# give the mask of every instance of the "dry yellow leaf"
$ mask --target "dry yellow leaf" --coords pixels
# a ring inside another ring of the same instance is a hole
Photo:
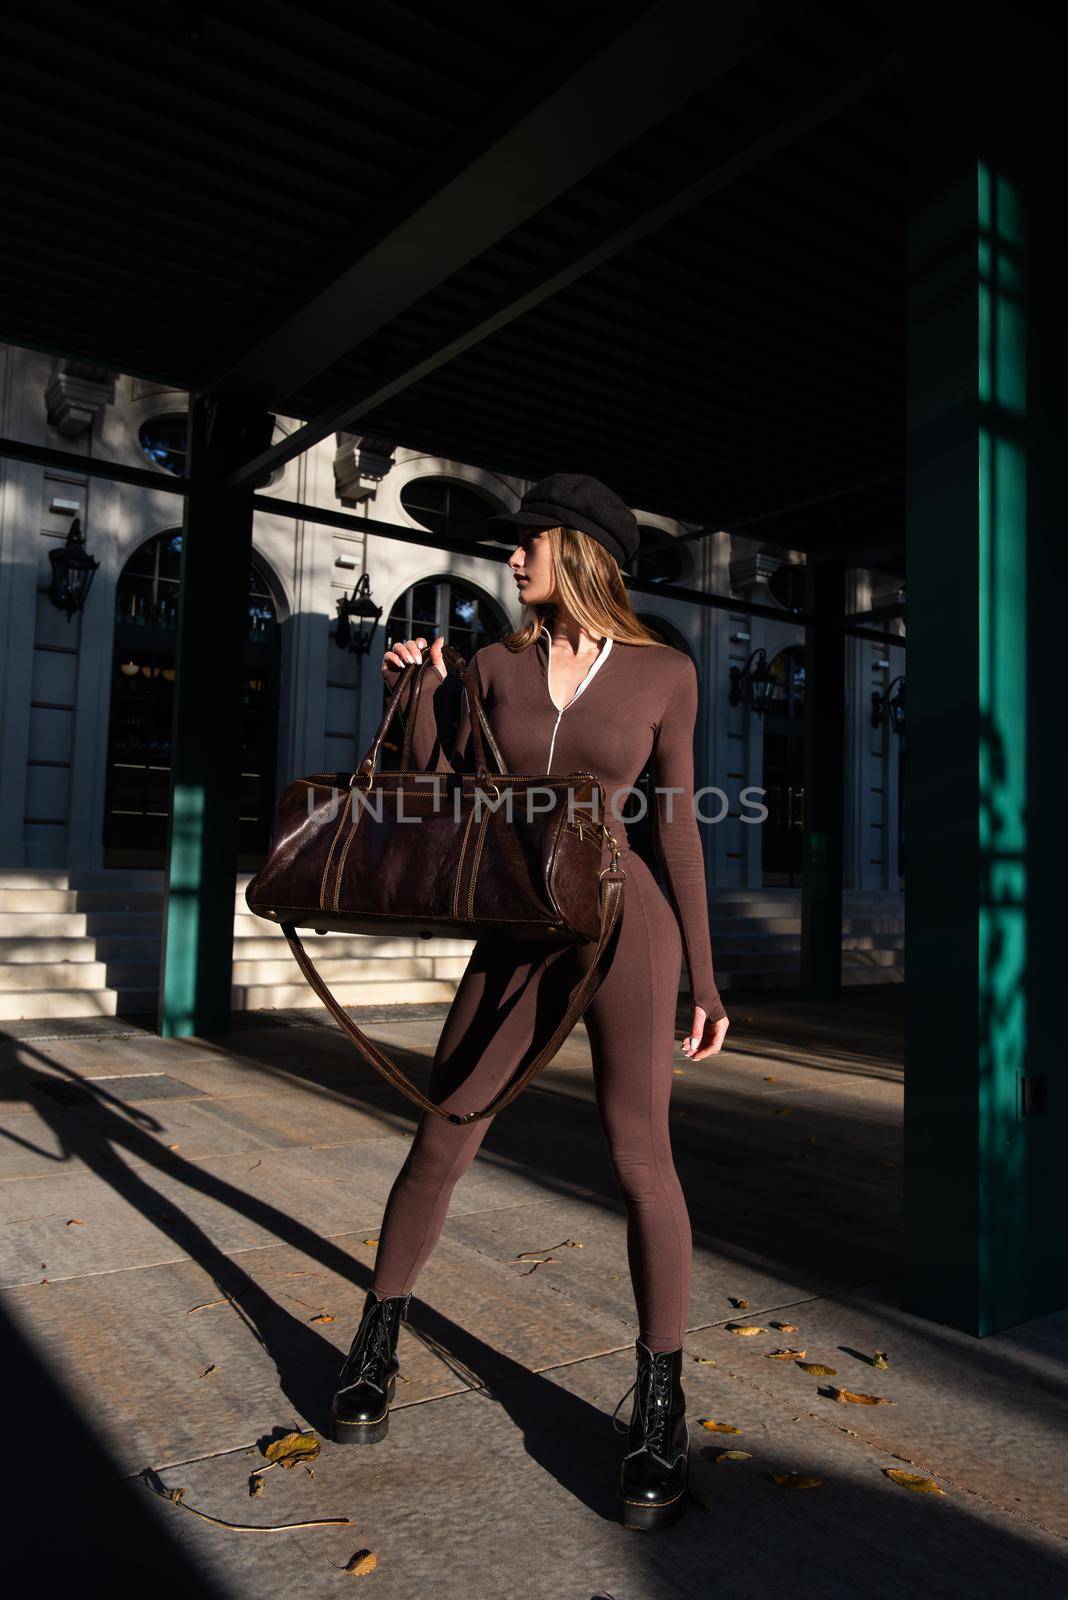
[[[72,1218],[67,1221],[66,1225],[67,1227],[74,1226],[83,1226],[84,1224],[83,1220],[78,1218]]]
[[[837,1369],[832,1368],[820,1363],[810,1363],[806,1361],[799,1361],[798,1363],[800,1368],[809,1375],[816,1376],[832,1376],[837,1375]]]
[[[696,1357],[695,1360],[700,1364],[718,1365],[717,1364],[714,1359],[710,1358]]]
[[[704,1418],[699,1418],[700,1425],[707,1430],[713,1432],[731,1434],[741,1434],[743,1430],[731,1424]]]
[[[817,1477],[798,1473],[769,1473],[768,1478],[775,1484],[786,1489],[804,1489],[823,1485],[823,1480]]]
[[[250,1497],[256,1497],[262,1494],[265,1486],[263,1477],[260,1473],[254,1472],[249,1479],[249,1493]]]
[[[328,1324],[336,1320],[334,1314],[323,1313],[319,1313],[308,1320],[313,1324]]]
[[[374,1571],[378,1565],[376,1553],[365,1549],[356,1552],[346,1564],[343,1570],[347,1573],[358,1575],[363,1575]]]
[[[947,1492],[930,1478],[898,1468],[884,1468],[883,1471],[886,1476],[899,1485],[920,1492],[943,1494]]]
[[[379,1239],[375,1237],[364,1238],[362,1242],[366,1245],[371,1246],[377,1246],[379,1242]]]
[[[834,1398],[841,1403],[855,1403],[871,1405],[891,1404],[895,1402],[883,1397],[878,1397],[861,1393],[853,1392],[843,1388],[837,1388],[834,1394]]]
[[[729,1299],[731,1304],[738,1309],[748,1309],[749,1303],[748,1298],[730,1296]]]
[[[746,1459],[752,1459],[751,1453],[740,1450],[729,1450],[718,1453],[714,1458],[714,1463],[719,1464],[730,1461]]]
[[[726,1331],[743,1336],[751,1336],[765,1333],[768,1331],[765,1327],[758,1325],[728,1325]]]
[[[776,1077],[772,1076],[765,1076],[764,1081],[768,1083],[773,1083],[778,1081]]]
[[[783,1349],[766,1353],[768,1359],[789,1360],[804,1360],[806,1354],[805,1350]]]
[[[876,1351],[873,1356],[872,1363],[873,1367],[882,1370],[889,1368],[889,1364],[886,1352]]]
[[[770,1323],[769,1326],[777,1331],[786,1332],[793,1332],[798,1331],[798,1325],[788,1322],[775,1321]]]
[[[321,1450],[321,1441],[313,1434],[293,1432],[270,1442],[264,1449],[264,1456],[273,1464],[280,1464],[285,1470],[300,1461],[307,1461],[316,1458]]]

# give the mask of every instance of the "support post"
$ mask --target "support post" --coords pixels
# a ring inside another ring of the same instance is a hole
[[[813,618],[805,637],[805,695],[804,820],[802,874],[801,992],[810,998],[833,999],[840,994],[841,982],[844,798],[844,745],[845,643],[842,627],[845,610],[845,566],[841,559],[822,561],[811,559],[806,566],[806,612]]]
[[[224,494],[218,482],[262,445],[268,419],[232,396],[216,394],[193,398],[190,407],[187,450],[190,481],[183,524],[171,760],[170,812],[165,873],[158,1029],[164,1036],[225,1033],[230,1021],[242,731],[253,510],[253,484]]]
[[[1016,13],[988,39],[983,29],[925,30],[911,59],[909,130],[907,533],[909,627],[906,934],[907,940],[904,1236],[906,1309],[981,1336],[1059,1308],[1068,1300],[1068,1248],[1062,1174],[1068,1127],[1064,1039],[1063,625],[1057,617],[1068,575],[1063,528],[1063,486],[1068,454],[1063,283],[1068,264],[1062,207],[1039,119],[1057,114],[1052,62],[1026,39],[1026,20]]]

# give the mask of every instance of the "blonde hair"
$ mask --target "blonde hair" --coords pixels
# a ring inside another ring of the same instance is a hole
[[[610,637],[613,641],[641,646],[666,646],[666,642],[653,634],[636,616],[617,561],[598,541],[578,530],[562,526],[546,530],[559,602],[593,638]],[[524,606],[525,617],[517,629],[500,642],[515,653],[533,646],[546,623],[551,627],[557,604],[548,602]]]

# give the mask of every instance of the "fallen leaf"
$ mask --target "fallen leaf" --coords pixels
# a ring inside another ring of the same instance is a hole
[[[180,1143],[174,1143],[166,1145],[169,1150],[177,1150],[181,1148]]]
[[[739,1450],[729,1450],[718,1453],[713,1459],[715,1464],[720,1464],[724,1462],[746,1459],[752,1459],[751,1453]]]
[[[776,1077],[772,1076],[765,1076],[764,1081],[768,1083],[774,1083],[778,1081]]]
[[[713,1358],[696,1357],[695,1359],[699,1364],[718,1365]]]
[[[271,1441],[263,1450],[266,1459],[273,1465],[280,1464],[285,1470],[301,1460],[311,1460],[318,1456],[321,1450],[321,1442],[314,1434],[293,1432]]]
[[[347,1573],[358,1575],[364,1575],[375,1570],[378,1563],[376,1554],[369,1550],[360,1550],[352,1556],[343,1569]]]
[[[217,1364],[212,1364],[199,1375],[203,1378],[209,1375],[217,1370]]]
[[[884,1474],[894,1482],[911,1490],[945,1495],[946,1491],[930,1478],[898,1468],[882,1468]]]
[[[707,1430],[712,1432],[732,1434],[741,1434],[743,1430],[729,1423],[719,1422],[712,1419],[699,1418],[700,1425]]]
[[[749,1300],[745,1298],[729,1296],[730,1303],[738,1309],[748,1309],[749,1305]]]
[[[777,1331],[788,1332],[793,1332],[798,1331],[798,1325],[788,1322],[775,1321],[770,1323],[769,1326]]]
[[[362,1242],[366,1245],[371,1246],[377,1246],[379,1243],[379,1239],[374,1237],[364,1238]]]
[[[767,1359],[790,1360],[804,1361],[806,1354],[805,1350],[796,1350],[786,1348],[766,1353]]]
[[[83,1220],[78,1218],[72,1218],[67,1221],[66,1226],[68,1227],[76,1225],[79,1226],[83,1226],[84,1224]]]
[[[837,1369],[832,1368],[823,1364],[798,1360],[798,1364],[801,1370],[812,1376],[832,1376],[837,1375]]]
[[[872,1366],[881,1370],[888,1369],[889,1365],[886,1352],[876,1351],[872,1359]]]
[[[766,1333],[768,1330],[762,1326],[756,1325],[728,1325],[726,1331],[742,1336],[751,1336]]]
[[[262,1494],[265,1486],[263,1476],[258,1472],[254,1472],[249,1479],[249,1493],[250,1497],[256,1497]]]
[[[309,1319],[310,1323],[315,1324],[327,1324],[332,1323],[336,1319],[333,1314],[321,1313],[314,1316]]]
[[[775,1484],[785,1489],[804,1489],[823,1485],[823,1480],[818,1477],[796,1473],[769,1473],[768,1478]]]
[[[840,1403],[856,1403],[869,1405],[894,1404],[890,1399],[850,1391],[840,1387],[836,1389],[832,1388],[833,1397]]]

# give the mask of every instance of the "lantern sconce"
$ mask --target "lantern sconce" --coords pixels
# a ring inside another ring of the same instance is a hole
[[[762,648],[756,648],[750,655],[744,667],[731,666],[729,700],[731,706],[737,706],[744,698],[756,714],[763,715],[770,708],[776,685],[768,666],[766,651]]]
[[[340,649],[362,656],[369,654],[375,627],[382,613],[382,608],[371,601],[369,573],[364,572],[357,582],[351,596],[342,596],[337,602],[337,622],[333,632],[334,641]]]
[[[905,675],[897,675],[883,691],[872,690],[871,727],[878,728],[886,718],[896,735],[903,737],[905,732]]]
[[[48,596],[54,605],[66,613],[68,624],[75,613],[83,612],[92,580],[100,562],[87,552],[79,516],[75,516],[62,547],[49,552],[52,574]]]

